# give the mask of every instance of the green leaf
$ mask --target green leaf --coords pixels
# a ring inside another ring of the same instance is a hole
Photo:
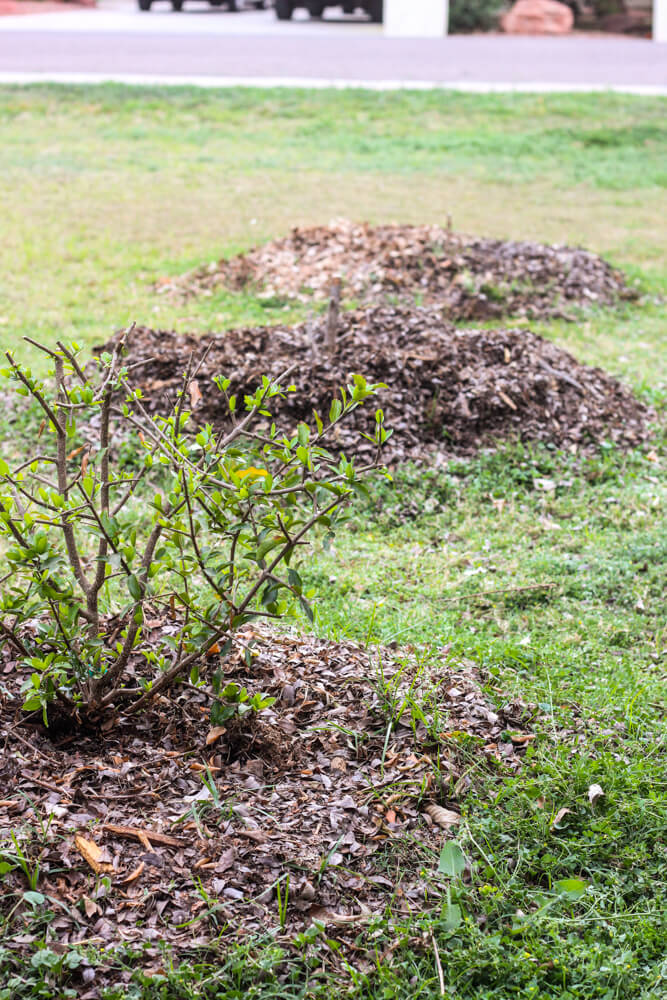
[[[37,891],[26,891],[23,895],[23,900],[33,906],[40,905],[44,903],[46,897],[41,893]]]
[[[50,949],[44,948],[37,951],[32,955],[30,965],[36,969],[41,967],[50,968],[55,968],[60,962],[60,956],[58,955]]]
[[[308,601],[302,596],[299,596],[299,602],[306,615],[311,623],[315,622],[314,621],[314,613],[312,608]]]
[[[459,928],[462,922],[462,914],[460,906],[456,904],[448,903],[443,908],[442,915],[444,923],[445,929],[449,931],[454,931]]]
[[[135,601],[141,600],[142,594],[141,586],[136,576],[132,574],[128,579],[128,588],[131,595]]]
[[[222,725],[235,715],[237,714],[237,705],[225,705],[217,701],[212,704],[210,714],[210,721],[213,726],[217,726]]]
[[[452,841],[445,844],[440,854],[438,872],[452,878],[456,877],[462,873],[466,866],[466,859],[459,845],[456,842]]]
[[[576,899],[582,896],[586,892],[587,884],[583,880],[575,878],[567,878],[555,882],[555,888],[559,893],[572,899]]]

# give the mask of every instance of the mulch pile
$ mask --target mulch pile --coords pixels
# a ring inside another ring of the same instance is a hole
[[[447,662],[447,650],[426,675],[383,649],[384,688],[379,682],[378,655],[353,645],[275,634],[258,627],[245,632],[226,661],[210,663],[209,669],[221,667],[227,677],[278,699],[243,735],[208,729],[209,696],[189,686],[136,719],[122,720],[95,734],[69,733],[48,739],[43,730],[21,718],[20,676],[8,648],[0,661],[0,727],[5,739],[0,764],[0,840],[11,846],[9,831],[48,830],[24,849],[40,863],[39,891],[57,901],[56,914],[45,932],[59,947],[85,940],[111,949],[120,942],[155,943],[166,940],[181,948],[209,942],[227,922],[241,934],[279,927],[275,882],[290,873],[285,937],[317,920],[327,925],[330,937],[352,942],[364,923],[390,905],[396,913],[423,910],[426,898],[436,901],[443,888],[436,875],[438,854],[445,840],[456,835],[460,804],[470,786],[470,753],[502,776],[519,770],[536,708],[515,700],[493,706],[482,692],[473,665]],[[407,709],[387,738],[387,697],[400,704],[410,684],[417,703],[437,705],[439,719],[434,736]],[[35,943],[29,933],[5,941],[6,947],[28,954]],[[4,890],[21,890],[23,875],[15,872],[4,875]],[[81,986],[81,998],[97,996],[99,978]],[[243,649],[251,638],[258,642],[250,669]],[[95,876],[95,866],[112,881],[108,892]],[[165,623],[148,620],[147,641]],[[203,781],[208,770],[215,784],[215,795]]]
[[[379,392],[376,403],[361,408],[339,427],[340,435],[330,445],[349,454],[368,459],[374,447],[359,437],[359,430],[372,431],[375,407],[380,404],[393,434],[385,448],[385,461],[420,460],[440,455],[467,455],[500,438],[549,443],[563,449],[590,451],[605,440],[626,448],[646,440],[651,412],[618,381],[601,370],[584,366],[551,342],[523,329],[462,330],[445,321],[437,308],[378,307],[341,313],[336,354],[331,358],[325,347],[325,318],[299,325],[239,329],[201,338],[141,327],[129,335],[127,363],[133,365],[132,384],[143,391],[150,412],[166,411],[175,398],[190,352],[198,356],[211,345],[197,381],[202,396],[195,410],[195,420],[220,425],[229,417],[224,399],[212,381],[221,372],[232,379],[231,393],[253,392],[263,373],[276,377],[293,364],[297,365],[289,377],[298,390],[270,403],[278,425],[291,433],[298,420],[312,421],[313,407],[325,416],[338,387],[349,382],[351,372],[361,372],[369,381],[386,383],[388,388]]]
[[[625,276],[593,252],[565,246],[476,238],[454,233],[437,226],[381,225],[356,224],[343,220],[330,225],[304,229],[294,228],[289,236],[201,268],[177,278],[164,279],[157,287],[158,292],[188,296],[209,293],[220,287],[238,290],[252,288],[268,296],[282,296],[304,300],[328,298],[333,278],[341,277],[344,297],[375,304],[399,300],[443,305],[449,318],[459,321],[491,319],[509,315],[543,319],[557,317],[572,319],[572,307],[609,306],[637,297],[637,290],[627,284]]]

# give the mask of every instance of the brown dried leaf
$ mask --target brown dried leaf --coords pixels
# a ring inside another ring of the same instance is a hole
[[[199,387],[199,383],[197,379],[193,379],[189,385],[189,389],[191,405],[192,410],[196,409],[199,404],[203,401],[203,397]]]
[[[226,732],[226,727],[222,726],[217,726],[210,729],[206,737],[206,745],[209,746],[213,744],[219,740]]]
[[[145,862],[141,861],[137,867],[127,876],[121,880],[120,884],[124,885],[132,882],[139,878],[143,872],[145,868]]]
[[[565,816],[572,813],[572,810],[565,808],[561,808],[556,814],[552,822],[551,829],[559,829]]]
[[[448,829],[453,826],[458,825],[461,821],[461,817],[458,813],[435,804],[430,804],[425,807],[425,811],[437,825],[445,829]]]
[[[103,850],[95,842],[77,834],[75,837],[75,844],[79,852],[87,863],[93,870],[97,874],[101,874],[113,872],[113,866],[110,864],[101,860],[104,855]]]
[[[355,914],[346,914],[324,911],[322,915],[325,922],[333,924],[337,926],[343,926],[353,924],[366,923],[373,917],[373,913],[371,909],[362,902],[359,903],[361,913]]]
[[[602,788],[599,784],[591,784],[588,789],[588,796],[590,804],[594,806],[605,794]]]

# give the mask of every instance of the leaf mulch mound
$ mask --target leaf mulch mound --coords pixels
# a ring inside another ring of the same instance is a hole
[[[443,305],[449,318],[459,321],[491,319],[509,315],[541,319],[559,317],[572,320],[571,307],[612,306],[623,300],[638,298],[637,290],[628,284],[624,275],[597,255],[586,250],[563,246],[470,237],[430,225],[369,225],[340,220],[326,226],[292,230],[288,236],[158,284],[158,292],[189,296],[210,293],[220,287],[238,291],[251,288],[262,294],[307,300],[328,298],[333,278],[341,277],[344,297],[378,304],[399,298]]]
[[[538,335],[519,329],[461,330],[448,323],[437,308],[380,307],[341,313],[336,353],[330,357],[325,347],[325,318],[294,326],[246,328],[200,338],[141,327],[129,334],[127,365],[139,365],[131,370],[132,383],[143,391],[149,411],[165,411],[178,392],[189,354],[210,350],[198,375],[195,417],[199,423],[224,424],[229,415],[223,398],[212,379],[221,372],[232,380],[231,392],[242,394],[253,391],[264,373],[276,377],[295,364],[289,379],[298,390],[270,403],[277,424],[290,431],[299,420],[312,421],[313,407],[325,417],[337,388],[349,381],[351,371],[363,374],[370,381],[388,384],[377,396],[392,434],[385,451],[385,460],[423,459],[438,451],[444,455],[467,455],[497,439],[550,443],[561,449],[592,451],[604,440],[626,448],[646,440],[651,412],[614,378],[600,370],[581,365],[568,353]],[[334,446],[350,455],[369,457],[374,447],[359,437],[359,430],[372,431],[375,405],[366,405],[342,426]]]
[[[46,734],[35,719],[32,727],[21,716],[20,676],[7,648],[0,663],[0,721],[5,742],[0,763],[0,844],[11,847],[9,832],[13,828],[28,855],[40,863],[39,889],[56,913],[46,930],[47,942],[63,946],[82,941],[111,949],[117,944],[167,941],[182,948],[208,944],[226,923],[243,935],[279,927],[276,883],[290,873],[288,901],[283,930],[287,936],[317,920],[328,926],[330,935],[353,942],[364,923],[390,906],[395,913],[422,911],[428,898],[436,905],[443,888],[436,875],[438,854],[445,839],[456,835],[460,805],[470,787],[471,761],[503,776],[519,770],[525,747],[536,738],[529,728],[537,708],[518,701],[490,703],[471,664],[447,662],[447,650],[427,674],[405,655],[400,662],[390,650],[382,650],[382,672],[376,654],[350,644],[275,634],[247,629],[226,661],[208,664],[237,682],[276,697],[275,704],[241,732],[209,730],[207,694],[190,686],[134,720],[114,720],[103,732]],[[4,875],[6,909],[24,887],[20,871]],[[24,933],[4,942],[17,953],[29,954],[38,938]],[[408,691],[425,712],[430,730],[403,702]],[[100,979],[81,992],[81,997],[96,996]],[[245,653],[250,639],[257,642],[249,668]],[[148,635],[168,624],[148,620]],[[112,885],[106,890],[96,875],[108,876]]]

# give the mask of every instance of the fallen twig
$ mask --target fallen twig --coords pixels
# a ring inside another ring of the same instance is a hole
[[[553,377],[570,385],[579,391],[581,395],[586,396],[586,391],[580,383],[569,374],[560,370],[554,368],[541,358],[538,363],[540,367]],[[602,398],[599,392],[593,386],[589,384],[587,390],[598,399]]]
[[[147,829],[113,824],[103,824],[103,829],[120,836],[124,836],[136,838],[141,843],[149,850],[152,846],[152,842],[163,845],[177,847],[183,846],[183,841],[174,837]]]
[[[501,588],[470,594],[465,594],[450,598],[440,599],[444,603],[453,603],[478,598],[483,598],[491,595],[515,593],[543,589],[550,590],[555,588],[558,584],[551,582],[543,583],[515,587]]]

